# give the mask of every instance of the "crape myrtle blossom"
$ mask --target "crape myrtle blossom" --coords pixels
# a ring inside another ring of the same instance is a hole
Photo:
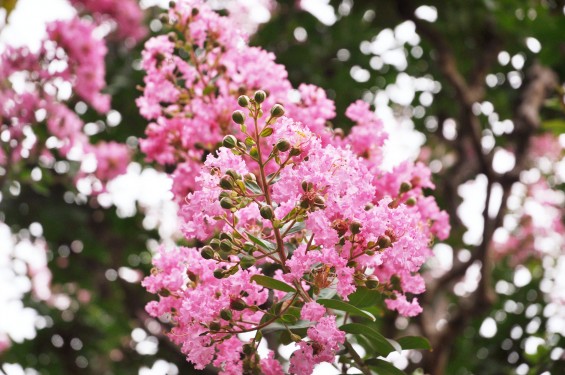
[[[287,73],[283,66],[275,63],[275,55],[247,44],[247,36],[239,30],[229,18],[220,16],[201,0],[177,1],[164,18],[171,30],[168,35],[157,36],[147,41],[142,56],[142,67],[146,72],[143,94],[137,101],[141,114],[151,121],[146,130],[146,138],[141,140],[140,145],[149,160],[178,169],[194,170],[194,163],[200,163],[206,158],[206,154],[215,150],[224,136],[235,132],[230,118],[238,95],[245,94],[250,95],[258,89],[264,89],[268,94],[266,105],[272,105],[278,102],[286,103],[287,113],[319,135],[325,143],[330,142],[331,131],[326,127],[326,122],[335,116],[335,105],[326,95],[324,90],[312,85],[302,84],[295,91],[288,80]],[[173,173],[175,198],[179,201],[196,187],[193,173]],[[296,98],[294,102],[289,101],[290,97]]]
[[[429,169],[422,163],[405,162],[389,172],[382,167],[382,148],[388,136],[381,122],[364,102],[358,100],[347,109],[346,116],[356,124],[347,136],[326,125],[335,115],[335,106],[320,87],[302,84],[294,91],[282,66],[275,63],[273,54],[247,45],[246,38],[228,18],[218,15],[200,0],[174,2],[164,18],[172,31],[147,41],[141,63],[146,72],[143,95],[137,101],[141,114],[151,121],[140,146],[150,160],[171,168],[175,198],[181,205],[182,232],[190,243],[203,244],[195,248],[160,249],[154,260],[153,273],[142,282],[146,288],[160,297],[146,307],[151,316],[168,318],[173,326],[169,336],[198,369],[210,364],[221,368],[223,373],[283,373],[283,368],[271,355],[262,359],[257,351],[263,332],[274,332],[295,323],[307,330],[290,334],[297,347],[290,360],[290,373],[310,374],[317,363],[332,362],[340,348],[347,347],[345,332],[336,325],[336,311],[321,304],[328,294],[344,302],[358,290],[373,290],[384,296],[385,306],[409,317],[422,312],[415,296],[426,289],[418,270],[431,254],[430,245],[434,237],[445,239],[449,233],[449,219],[432,198],[424,196],[424,189],[434,189]],[[238,333],[255,332],[253,340],[242,340]]]
[[[85,11],[92,15],[97,22],[111,21],[115,22],[115,38],[120,39],[129,38],[135,43],[145,37],[147,33],[146,27],[143,22],[144,15],[137,0],[71,0],[71,4],[76,7],[79,11]]]
[[[252,97],[242,95],[235,101],[242,109],[232,113],[229,128],[238,129],[236,135],[224,135],[221,148],[209,154],[194,181],[193,191],[187,195],[180,211],[186,239],[196,239],[205,245],[197,248],[160,249],[154,260],[154,269],[142,284],[160,298],[147,306],[147,312],[156,317],[168,317],[173,326],[169,336],[198,368],[211,364],[222,369],[222,373],[282,373],[280,366],[270,366],[273,357],[261,358],[257,351],[264,330],[268,332],[297,322],[308,329],[300,334],[294,333],[290,336],[298,348],[291,357],[289,371],[295,374],[310,374],[317,363],[331,362],[345,343],[346,333],[337,327],[335,311],[320,304],[330,290],[345,302],[358,288],[375,290],[384,296],[388,307],[406,316],[415,316],[422,311],[414,295],[424,292],[424,283],[417,271],[431,254],[429,245],[435,233],[444,237],[450,229],[432,230],[433,223],[448,226],[447,217],[423,196],[422,188],[432,186],[424,166],[403,167],[401,176],[407,180],[395,185],[398,180],[389,176],[385,178],[393,185],[383,189],[379,180],[388,173],[370,162],[382,159],[361,157],[341,138],[338,143],[329,142],[306,126],[290,117],[280,104],[269,105],[268,95],[259,89]],[[363,121],[380,126],[365,106],[358,103],[355,107],[369,117]],[[257,332],[252,340],[241,340],[238,333]]]
[[[26,158],[29,164],[39,163],[44,167],[52,166],[56,160],[63,159],[79,162],[91,151],[98,155],[100,169],[96,175],[105,180],[112,178],[126,170],[121,166],[129,161],[129,153],[122,152],[118,161],[115,155],[106,161],[115,160],[111,167],[104,162],[102,155],[107,147],[103,145],[93,146],[84,130],[84,122],[72,108],[77,101],[82,101],[102,115],[110,110],[110,96],[102,92],[106,88],[105,75],[105,57],[107,49],[104,41],[95,35],[95,24],[78,18],[64,21],[54,21],[47,25],[47,35],[36,52],[26,47],[15,48],[8,46],[0,59],[0,100],[1,140],[0,165],[14,164]],[[114,154],[120,146],[113,146]]]

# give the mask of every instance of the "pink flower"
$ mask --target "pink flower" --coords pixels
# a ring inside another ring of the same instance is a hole
[[[305,303],[301,311],[301,319],[317,322],[326,314],[326,308],[314,301]]]

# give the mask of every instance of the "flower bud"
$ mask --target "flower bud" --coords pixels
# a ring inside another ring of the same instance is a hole
[[[219,240],[216,238],[215,238],[210,241],[210,245],[214,250],[218,250],[219,248],[220,240]]]
[[[267,220],[273,219],[274,215],[274,212],[271,206],[267,205],[265,205],[260,208],[260,215],[265,219],[269,219]]]
[[[220,269],[215,269],[213,272],[213,276],[218,279],[222,279],[224,276],[224,270]]]
[[[241,311],[245,309],[247,306],[247,305],[243,299],[239,298],[238,298],[230,302],[230,308],[237,311]]]
[[[369,275],[371,276],[368,276],[365,284],[367,288],[372,289],[373,289],[377,288],[379,284],[379,280],[377,276],[373,275]]]
[[[222,309],[220,312],[220,317],[225,320],[228,321],[230,321],[232,318],[232,311],[228,309]]]
[[[225,197],[227,198],[222,198],[220,201],[220,206],[225,209],[230,209],[234,207],[233,201],[229,198]]]
[[[285,114],[285,110],[283,106],[279,104],[275,104],[271,109],[271,115],[272,117],[277,118],[282,116]]]
[[[232,169],[228,169],[227,171],[226,169],[226,175],[230,176],[235,180],[240,180],[242,177],[238,172]]]
[[[255,264],[256,260],[253,256],[245,255],[240,259],[240,267],[244,270],[248,269],[249,268]]]
[[[319,207],[321,208],[325,208],[325,200],[322,196],[318,195],[316,195],[314,199],[314,205]]]
[[[254,100],[258,103],[260,104],[261,103],[266,99],[266,95],[265,91],[261,90],[259,90],[255,92],[254,96]]]
[[[287,140],[283,139],[282,139],[277,142],[276,147],[280,152],[285,152],[289,150],[291,146],[289,142]]]
[[[244,176],[244,180],[246,181],[250,181],[255,182],[256,180],[256,176],[252,173],[248,173]]]
[[[411,197],[406,200],[406,205],[411,206],[409,207],[413,207],[417,203],[415,198],[413,197]]]
[[[215,255],[215,253],[211,246],[204,246],[201,250],[201,256],[205,259],[213,259]]]
[[[250,100],[248,96],[246,95],[240,95],[237,101],[239,106],[246,108],[249,104],[249,100]]]
[[[171,9],[176,7],[176,2],[174,1],[169,1],[169,8],[171,8]]]
[[[292,147],[290,150],[290,156],[296,156],[300,155],[302,151],[301,152],[300,148],[296,147]]]
[[[220,250],[224,251],[229,252],[232,250],[232,245],[230,241],[228,240],[222,240],[220,243]]]
[[[221,326],[219,322],[211,322],[209,325],[209,327],[210,331],[215,332],[219,331],[221,328]]]
[[[240,125],[244,124],[245,120],[245,116],[243,112],[239,110],[235,110],[232,115],[232,119],[235,123]]]
[[[359,233],[362,226],[358,221],[352,221],[349,226],[350,231],[354,234],[358,234]]]
[[[230,149],[234,148],[237,144],[237,140],[235,136],[231,135],[226,135],[228,136],[225,136],[222,142],[222,145],[227,148]]]
[[[197,16],[199,13],[199,9],[197,8],[193,8],[191,12],[192,16]]]
[[[408,182],[402,182],[402,183],[400,187],[400,191],[401,193],[405,193],[412,189],[412,185]]]
[[[380,248],[383,249],[390,247],[392,244],[391,238],[387,235],[384,235],[379,237],[377,243]]]
[[[220,179],[220,183],[219,184],[222,189],[229,190],[233,189],[233,178],[230,176],[225,176]]]

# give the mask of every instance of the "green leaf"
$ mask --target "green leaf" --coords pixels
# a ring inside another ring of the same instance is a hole
[[[559,135],[565,133],[565,120],[561,119],[553,119],[551,120],[547,120],[542,122],[542,128],[548,130],[552,132],[556,135]]]
[[[279,181],[281,178],[281,177],[280,173],[276,172],[274,173],[270,173],[272,174],[267,175],[267,181],[269,181],[269,185],[272,185]]]
[[[346,302],[338,300],[330,299],[317,299],[316,302],[328,308],[347,312],[353,315],[359,316],[375,321],[375,317],[371,314],[356,307]]]
[[[372,358],[365,361],[365,363],[375,370],[380,375],[406,375],[406,373],[397,368],[388,361],[376,358]]]
[[[396,340],[404,350],[413,349],[432,350],[431,344],[425,337],[417,336],[406,336],[400,338]]]
[[[290,223],[285,224],[281,229],[281,232],[286,234],[287,235],[293,234],[302,231],[305,227],[305,223],[303,222],[296,222],[289,230],[288,227],[289,228]],[[288,232],[287,233],[287,229],[288,229]]]
[[[379,291],[369,289],[365,287],[359,287],[356,291],[348,296],[350,304],[360,308],[364,307],[373,306],[381,299],[381,295]]]
[[[257,194],[263,194],[263,192],[260,186],[254,181],[249,180],[245,180],[245,185],[252,193]]]
[[[248,232],[246,232],[250,240],[264,249],[271,251],[277,250],[276,249],[276,245],[270,241],[264,240],[254,236]]]
[[[251,277],[251,281],[253,281],[262,286],[272,289],[274,289],[290,293],[296,293],[296,290],[291,286],[283,282],[264,275],[255,275]]]
[[[382,356],[386,356],[395,350],[394,346],[381,334],[377,331],[371,327],[363,324],[355,323],[350,323],[341,326],[339,329],[347,333],[356,334],[360,334],[368,338],[375,348],[378,354]]]

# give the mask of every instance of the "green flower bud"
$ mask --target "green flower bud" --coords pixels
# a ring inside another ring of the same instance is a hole
[[[234,148],[237,144],[237,140],[235,136],[231,135],[226,135],[228,136],[225,136],[222,142],[222,145],[227,148],[230,149]]]
[[[209,325],[209,327],[210,331],[215,332],[219,331],[221,328],[221,326],[219,322],[211,322]]]
[[[230,241],[226,240],[222,240],[220,243],[220,250],[227,252],[230,252],[232,249],[232,245]]]
[[[210,241],[210,245],[214,250],[218,250],[219,248],[220,242],[221,241],[216,238],[215,238]]]
[[[244,124],[245,120],[245,116],[243,112],[239,110],[235,110],[232,115],[232,119],[235,123],[240,125]]]
[[[220,269],[215,269],[213,272],[213,276],[218,279],[222,279],[224,276],[224,270]]]
[[[260,208],[260,215],[265,219],[269,219],[267,220],[273,219],[274,215],[274,212],[271,206],[267,205],[265,205]]]
[[[221,199],[220,202],[221,207],[225,209],[230,209],[234,207],[233,201],[229,198],[226,197]]]
[[[408,182],[402,182],[402,183],[400,187],[400,191],[401,193],[405,193],[412,189],[412,185]]]
[[[359,233],[362,226],[358,221],[354,221],[350,223],[349,228],[352,234],[358,234]]]
[[[245,108],[248,107],[250,98],[246,95],[240,95],[238,99],[238,105]]]
[[[258,103],[260,104],[261,103],[266,99],[266,95],[265,91],[261,90],[259,90],[255,92],[254,96],[254,100]]]
[[[247,305],[243,299],[239,298],[238,298],[230,302],[230,308],[237,311],[241,311],[245,309],[247,306]]]
[[[220,184],[219,182],[220,187],[221,187],[226,190],[232,190],[234,185],[233,184],[234,182],[232,177],[230,176],[225,176],[220,179]]]
[[[205,259],[213,259],[215,255],[215,253],[211,246],[204,246],[201,250],[201,256]]]
[[[392,244],[391,238],[387,235],[384,235],[379,237],[377,243],[380,248],[383,249],[390,247]]]
[[[296,156],[300,155],[302,151],[301,152],[300,148],[296,147],[292,147],[290,150],[290,156]]]
[[[417,203],[415,198],[414,197],[410,197],[410,198],[406,200],[406,205],[411,206],[409,207],[413,207]]]
[[[220,317],[225,320],[230,321],[232,318],[232,311],[228,309],[222,309],[220,312]]]
[[[240,267],[245,270],[249,268],[255,264],[256,260],[254,257],[247,255],[245,255],[241,258],[240,263]]]
[[[373,289],[377,288],[379,284],[379,280],[377,276],[373,275],[371,275],[367,277],[366,284],[367,288],[372,289]]]
[[[241,179],[241,175],[234,170],[233,169],[229,169],[226,171],[226,175],[231,176],[234,180],[238,180]]]
[[[275,104],[271,109],[271,115],[272,117],[277,118],[282,116],[285,114],[285,110],[283,106],[279,104]]]
[[[276,147],[280,152],[285,152],[289,150],[291,146],[289,142],[287,140],[283,139],[282,139],[277,142]]]
[[[176,2],[174,1],[170,1],[169,4],[169,8],[175,8],[176,6]]]
[[[248,173],[244,176],[244,180],[247,181],[251,181],[255,182],[256,180],[256,176],[252,173]]]

